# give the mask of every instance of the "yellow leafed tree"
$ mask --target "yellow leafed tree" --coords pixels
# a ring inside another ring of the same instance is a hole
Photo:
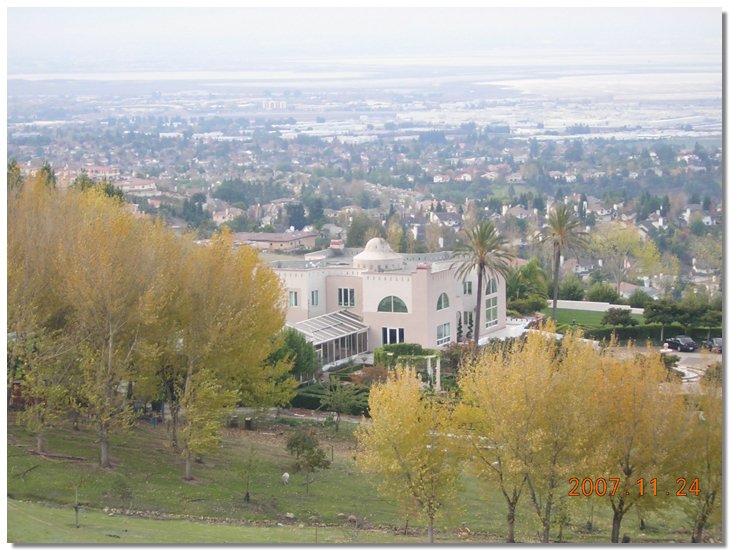
[[[643,510],[668,505],[675,497],[675,474],[683,471],[693,451],[685,446],[681,435],[689,429],[690,418],[681,389],[681,384],[668,377],[658,352],[634,355],[629,347],[626,358],[617,354],[606,355],[601,362],[598,383],[588,395],[594,401],[596,422],[592,425],[592,474],[610,480],[611,490],[605,495],[613,513],[611,543],[619,542],[622,519],[631,508],[637,505]],[[619,489],[612,491],[614,484]]]
[[[549,542],[554,508],[565,480],[579,470],[585,458],[585,401],[569,397],[581,394],[590,372],[584,366],[595,361],[599,354],[592,345],[583,341],[578,334],[567,335],[559,346],[551,323],[544,332],[533,332],[524,340],[489,351],[461,371],[458,379],[462,398],[456,412],[459,430],[470,446],[471,465],[479,479],[497,481],[507,507],[507,542],[513,542],[517,505],[526,487],[542,525],[541,540]]]
[[[144,247],[144,227],[115,201],[96,190],[81,192],[69,190],[57,199],[65,216],[62,235],[55,258],[59,276],[58,291],[70,310],[68,332],[72,334],[78,345],[82,375],[82,393],[87,405],[86,411],[98,428],[100,444],[100,465],[108,468],[111,464],[109,453],[109,433],[113,428],[129,426],[134,417],[126,399],[126,386],[130,379],[132,359],[141,324],[141,305],[144,294],[150,290],[154,274],[154,263]]]
[[[434,542],[433,526],[436,515],[456,495],[457,483],[461,467],[457,450],[449,434],[451,427],[450,405],[429,394],[422,393],[421,382],[413,369],[397,367],[390,374],[386,382],[372,387],[369,399],[370,419],[362,421],[356,433],[358,444],[357,464],[363,471],[376,475],[380,492],[395,498],[405,508],[414,500],[420,510],[428,519],[428,542]]]
[[[704,379],[698,392],[689,397],[691,405],[690,429],[686,433],[684,447],[691,450],[691,460],[680,476],[687,481],[683,492],[687,497],[679,497],[691,520],[692,528],[691,543],[703,543],[705,530],[713,524],[722,527],[722,496],[723,482],[722,467],[723,445],[723,391],[720,383]]]
[[[596,256],[603,260],[603,264],[612,277],[616,284],[618,293],[620,293],[622,282],[631,275],[652,275],[660,270],[660,255],[654,242],[650,239],[642,240],[639,231],[633,226],[624,226],[614,221],[592,234],[592,247]]]
[[[183,453],[185,460],[185,480],[192,480],[192,465],[194,458],[213,451],[220,445],[220,431],[225,415],[229,413],[235,404],[236,398],[236,392],[224,389],[209,370],[201,370],[194,373],[188,385],[188,390],[183,397],[181,405],[185,412],[186,421],[181,434]]]
[[[193,415],[205,409],[193,406],[194,401],[206,394],[197,391],[195,380],[215,378],[224,390],[234,392],[245,406],[276,406],[289,402],[296,382],[285,378],[292,365],[286,360],[270,367],[265,361],[276,345],[272,336],[281,330],[284,319],[280,282],[272,270],[259,262],[256,252],[248,246],[235,250],[229,232],[212,237],[209,246],[185,245],[181,254],[175,255],[178,270],[170,269],[174,276],[167,278],[165,295],[174,296],[161,319],[165,328],[157,341],[151,343],[168,363],[167,376],[168,398],[171,406],[173,427],[177,426],[178,414],[186,434],[181,451],[186,458],[185,478],[191,477],[191,451],[187,442],[206,437],[201,433],[191,436],[192,431],[211,428],[211,423],[197,422]],[[176,292],[175,287],[181,287],[182,291]]]
[[[537,340],[537,347],[547,351],[542,356],[541,362],[532,364],[531,369],[537,368],[544,373],[541,384],[539,411],[533,428],[532,439],[536,444],[527,467],[527,483],[534,508],[542,524],[541,538],[543,543],[549,542],[551,526],[555,519],[555,508],[558,504],[562,508],[572,503],[573,498],[565,500],[564,482],[571,477],[593,475],[590,436],[595,418],[592,399],[587,398],[586,388],[596,388],[597,375],[595,369],[589,367],[600,363],[603,353],[594,343],[583,339],[581,331],[572,331],[565,335],[556,349],[545,342],[538,342],[547,338],[555,345],[555,339],[539,333],[530,333],[529,340]],[[556,352],[550,353],[553,348]]]
[[[66,400],[61,398],[61,390],[70,391],[72,366],[68,351],[70,347],[60,332],[66,321],[66,309],[55,288],[59,276],[52,261],[58,245],[59,228],[63,213],[53,207],[55,190],[47,185],[46,177],[42,174],[23,180],[16,165],[8,175],[15,180],[8,190],[7,279],[8,335],[7,394],[8,404],[13,404],[12,388],[22,380],[23,394],[22,398],[31,409],[20,415],[18,420],[37,436],[37,450],[42,451],[44,443],[44,432],[56,417],[63,413],[57,408]]]

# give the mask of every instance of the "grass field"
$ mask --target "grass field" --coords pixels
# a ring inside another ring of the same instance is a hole
[[[583,327],[601,327],[601,321],[604,316],[604,312],[587,311],[571,309],[557,309],[557,322],[559,326],[563,324],[570,325],[574,320],[574,324]],[[639,324],[643,324],[643,316],[634,314],[631,316],[639,322]],[[551,306],[542,310],[541,312],[551,318]]]
[[[417,543],[422,541],[422,537],[408,536],[398,536],[390,532],[358,529],[351,525],[343,525],[339,527],[324,527],[308,526],[295,522],[289,522],[285,525],[257,526],[182,520],[159,520],[101,512],[96,510],[82,509],[79,514],[79,529],[75,525],[75,516],[73,508],[10,500],[8,504],[8,541],[32,544],[59,543],[136,544],[141,543],[156,544],[192,542],[199,544],[248,544],[265,542],[282,544],[347,543]]]
[[[273,424],[257,423],[255,431],[228,429],[220,452],[193,466],[194,481],[182,481],[183,460],[170,449],[166,428],[142,424],[126,435],[113,438],[111,452],[113,468],[105,471],[97,467],[97,444],[92,430],[60,430],[49,437],[46,456],[33,453],[34,437],[13,424],[9,414],[7,460],[8,508],[8,541],[15,543],[67,542],[236,543],[392,542],[421,543],[426,541],[423,519],[408,517],[409,537],[401,535],[406,520],[400,509],[376,492],[375,480],[357,471],[354,455],[353,423],[343,422],[338,435],[329,427],[316,423],[322,447],[334,458],[331,469],[316,473],[307,497],[303,475],[293,471],[293,461],[284,448],[291,418]],[[484,483],[464,475],[460,498],[436,520],[436,540],[442,542],[502,542],[506,532],[504,499],[495,483]],[[611,516],[607,499],[569,498],[569,517],[563,532],[565,542],[608,542]],[[688,542],[687,522],[681,509],[674,502],[658,511],[645,510],[646,530],[638,530],[639,517],[634,510],[627,514],[622,528],[636,542]],[[537,519],[526,493],[517,509],[516,536],[519,542],[536,542]],[[250,448],[255,448],[250,488],[250,502],[244,502],[246,465],[250,460]],[[81,528],[75,529],[73,508],[77,487],[81,507]],[[283,470],[292,473],[287,487],[279,481]],[[594,505],[593,531],[584,529]],[[347,517],[356,516],[356,528]],[[175,519],[152,519],[163,516]]]

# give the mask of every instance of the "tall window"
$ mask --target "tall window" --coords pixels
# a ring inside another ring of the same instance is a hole
[[[318,306],[319,302],[318,298],[319,298],[318,290],[314,290],[312,291],[311,292],[311,305],[314,306]]]
[[[436,345],[441,345],[447,343],[451,341],[450,330],[450,323],[445,323],[437,326]]]
[[[344,307],[353,307],[355,304],[355,296],[353,288],[338,288],[338,305]]]
[[[442,293],[439,297],[437,302],[437,306],[436,309],[439,310],[445,309],[449,307],[449,301],[448,297],[446,293]]]
[[[498,311],[497,296],[485,299],[485,326],[488,327],[497,324],[498,320]]]
[[[473,286],[472,281],[463,281],[463,294],[466,295],[472,295],[473,293]]]
[[[488,327],[498,324],[498,315],[497,284],[496,279],[489,279],[486,286],[485,313],[485,326]]]
[[[383,345],[388,344],[402,343],[405,341],[404,334],[404,328],[398,328],[382,327],[382,341]]]
[[[486,285],[485,289],[485,293],[486,295],[493,294],[497,292],[497,283],[496,279],[489,279]]]
[[[296,291],[289,291],[288,296],[288,306],[291,307],[298,307],[298,292]]]
[[[382,299],[378,306],[377,312],[392,312],[407,313],[408,311],[404,301],[399,298],[395,296],[389,296]]]

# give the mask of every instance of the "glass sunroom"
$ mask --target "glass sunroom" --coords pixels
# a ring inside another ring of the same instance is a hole
[[[305,336],[307,340],[313,344],[317,352],[321,367],[325,367],[345,361],[350,358],[367,351],[368,347],[367,331],[369,327],[361,322],[360,318],[350,312],[344,310],[326,314],[296,323],[293,327]]]

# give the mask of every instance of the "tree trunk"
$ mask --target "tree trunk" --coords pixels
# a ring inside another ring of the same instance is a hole
[[[515,543],[515,527],[516,507],[516,503],[512,503],[508,503],[507,522],[508,531],[506,543]]]
[[[429,515],[428,532],[428,542],[431,544],[435,543],[434,542],[434,531],[433,526],[434,520],[433,515]]]
[[[103,468],[110,468],[109,449],[108,426],[103,421],[100,425],[100,466]]]
[[[193,479],[192,472],[192,465],[193,461],[192,454],[189,450],[185,452],[185,474],[184,478],[187,482]]]
[[[170,402],[170,410],[171,420],[170,424],[171,434],[171,445],[174,450],[179,450],[179,445],[177,431],[178,433],[179,415],[180,407],[178,402]]]
[[[619,543],[619,535],[623,513],[620,511],[614,511],[612,526],[611,539],[611,543]]]
[[[335,425],[335,432],[338,432],[339,430],[340,418],[340,413],[338,412],[336,412]]]
[[[691,538],[691,543],[701,543],[703,538],[703,531],[706,520],[706,517],[701,517],[695,526]]]
[[[78,528],[80,527],[79,520],[79,510],[78,491],[78,487],[76,487],[75,494],[76,498],[75,499],[75,503],[74,507],[75,513],[75,527]]]
[[[549,543],[550,538],[551,516],[551,498],[548,497],[544,510],[544,516],[542,519],[542,525],[543,529],[542,536],[542,543]]]
[[[480,330],[481,314],[482,297],[483,275],[483,267],[479,265],[477,276],[477,296],[475,318],[474,339],[477,347],[479,343]]]
[[[43,433],[44,432],[40,431],[36,434],[36,451],[41,455],[44,451],[44,442]]]
[[[697,516],[691,538],[691,543],[701,543],[703,540],[703,531],[707,523],[709,514],[713,506],[716,494],[716,491],[711,491],[708,498],[704,502]]]
[[[556,324],[557,312],[558,289],[559,287],[559,268],[561,252],[559,246],[555,245],[554,248],[554,255],[553,280],[553,290],[552,313],[552,318]]]

